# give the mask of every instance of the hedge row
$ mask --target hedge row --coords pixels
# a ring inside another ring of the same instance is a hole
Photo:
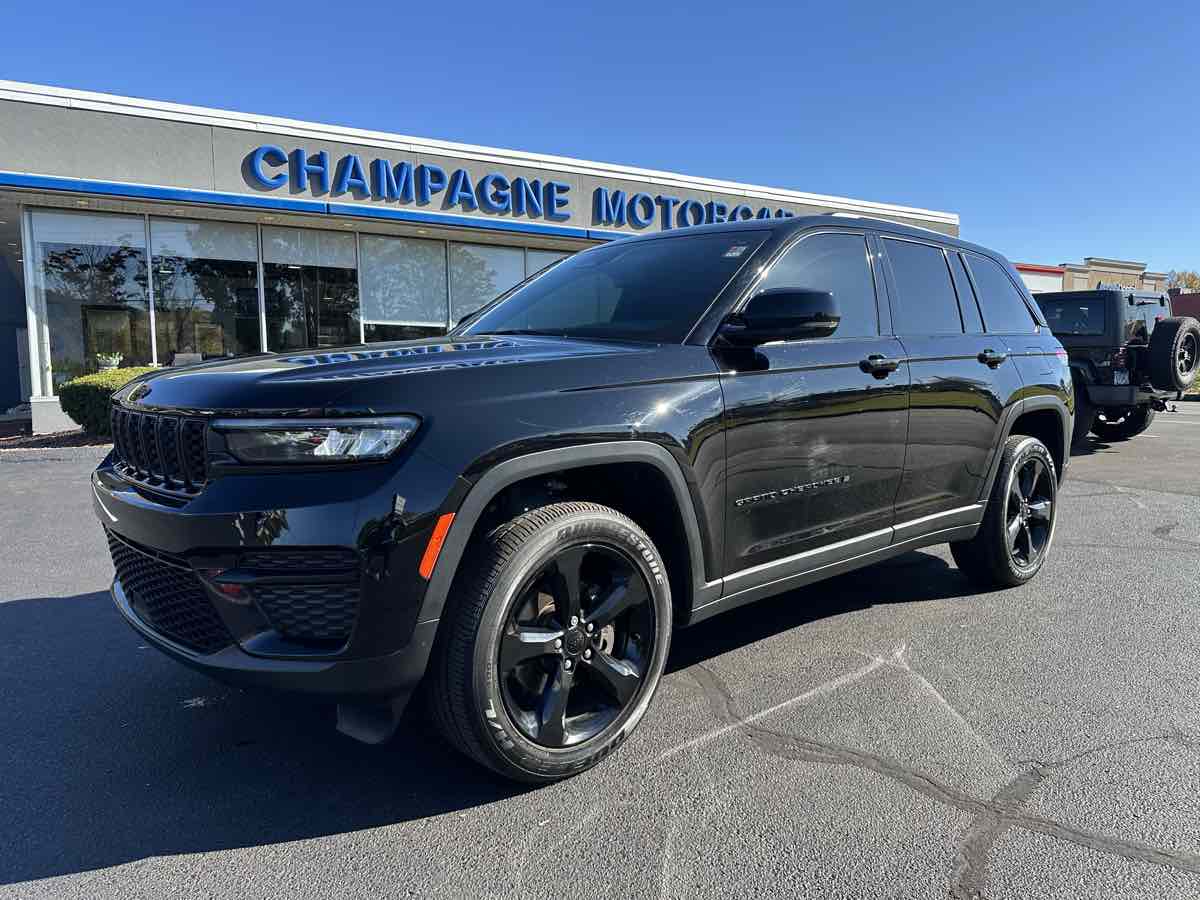
[[[148,372],[155,371],[153,367],[128,367],[104,371],[75,378],[58,387],[58,395],[62,409],[90,435],[110,435],[110,422],[111,395],[134,378]]]

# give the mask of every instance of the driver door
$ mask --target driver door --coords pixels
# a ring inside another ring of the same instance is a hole
[[[748,352],[716,352],[726,404],[727,448],[726,567],[728,593],[764,577],[762,566],[778,567],[780,576],[824,562],[811,552],[844,541],[847,557],[889,543],[896,496],[903,470],[908,423],[909,371],[902,345],[893,335],[879,267],[866,234],[845,230],[832,230],[804,235],[773,262],[756,290],[806,289],[832,292],[842,319],[831,337],[767,343]]]

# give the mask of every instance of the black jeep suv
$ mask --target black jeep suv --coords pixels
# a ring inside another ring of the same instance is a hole
[[[674,628],[919,547],[949,542],[960,569],[985,588],[1021,585],[1043,566],[1054,535],[1057,489],[1067,463],[1073,401],[1066,355],[1007,261],[992,252],[943,235],[882,221],[823,216],[706,226],[596,246],[545,270],[469,317],[443,338],[220,362],[142,377],[116,393],[111,413],[116,447],[93,474],[94,504],[115,561],[112,595],[120,612],[147,641],[182,662],[230,682],[311,692],[337,700],[339,728],[366,741],[386,739],[418,684],[445,738],[462,752],[508,777],[537,782],[581,772],[618,746],[645,714],[663,670]]]
[[[1094,290],[1038,293],[1035,297],[1051,329],[1068,351],[1076,399],[1073,444],[1083,444],[1090,432],[1103,441],[1125,440],[1144,432],[1170,399],[1191,387],[1200,369],[1200,323],[1190,317],[1173,317],[1169,295],[1115,287]]]

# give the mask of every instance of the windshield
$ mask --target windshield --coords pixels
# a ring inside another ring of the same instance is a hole
[[[617,242],[572,256],[513,290],[451,332],[453,336],[509,333],[544,334],[569,337],[621,339],[662,343],[681,343],[718,294],[765,240],[766,231],[740,231],[699,234],[638,242]]]
[[[1057,335],[1102,335],[1106,334],[1105,301],[1099,298],[1084,300],[1038,300],[1051,331]]]

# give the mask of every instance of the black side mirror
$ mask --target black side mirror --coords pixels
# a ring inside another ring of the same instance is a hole
[[[785,341],[826,337],[832,335],[840,322],[840,311],[832,292],[802,289],[781,288],[766,290],[754,296],[740,313],[731,314],[721,325],[719,335],[729,344],[740,347],[752,347],[773,341]]]

